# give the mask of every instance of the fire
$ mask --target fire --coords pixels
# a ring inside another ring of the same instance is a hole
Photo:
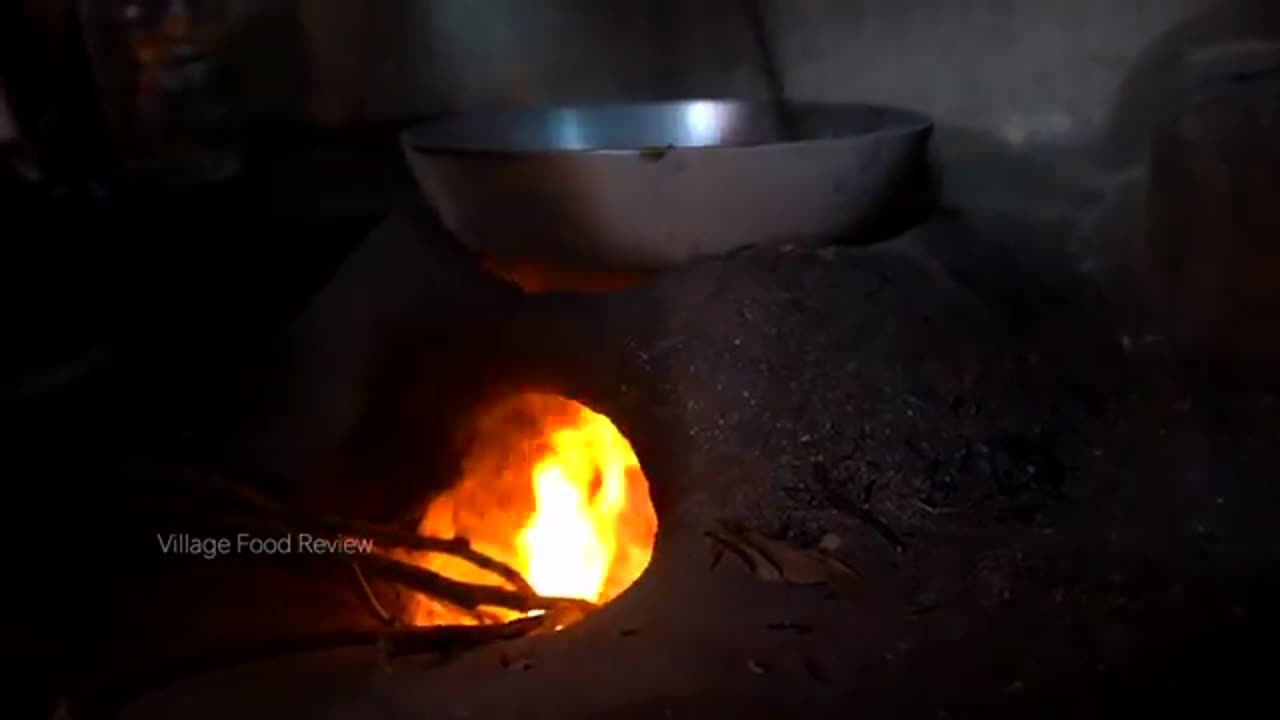
[[[465,537],[476,549],[517,569],[540,595],[581,599],[600,604],[613,598],[639,578],[651,559],[657,524],[646,481],[631,445],[608,418],[564,397],[529,392],[512,398],[482,414],[458,484],[430,504],[418,531],[436,537]],[[467,624],[513,620],[513,613],[496,609],[477,615],[417,596],[411,609],[411,620],[418,624]],[[413,559],[421,566],[461,581],[496,584],[502,582],[486,571],[450,556],[428,555]]]

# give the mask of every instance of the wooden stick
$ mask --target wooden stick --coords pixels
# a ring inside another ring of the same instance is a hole
[[[367,581],[358,563],[353,562],[351,566],[355,576],[370,607],[374,614],[382,624],[392,627],[399,626],[398,620],[385,609],[371,585]]]
[[[377,553],[364,554],[353,558],[347,555],[319,556],[354,561],[358,569],[369,575],[466,610],[494,607],[523,612],[538,610],[581,614],[595,608],[593,603],[577,599],[539,596],[516,570],[471,548],[465,540],[432,538],[365,523],[326,516],[310,516],[295,512],[283,503],[214,473],[184,468],[164,468],[157,471],[232,495],[260,514],[261,518],[235,518],[232,523],[243,526],[266,525],[277,531],[289,531],[296,528],[281,516],[292,515],[302,519],[299,524],[339,533],[370,538],[376,543],[382,538],[391,546],[456,555],[513,582],[513,588],[458,581],[430,570]]]
[[[365,553],[354,555],[331,553],[305,556],[310,560],[318,562],[343,562],[355,567],[362,577],[375,578],[454,606],[461,611],[473,614],[479,608],[492,607],[521,612],[536,610],[548,610],[566,605],[581,605],[584,601],[540,597],[536,592],[527,592],[495,585],[459,581],[425,568],[378,553]],[[295,531],[292,526],[274,517],[242,517],[223,517],[218,521],[229,528],[260,533],[287,533]]]
[[[525,578],[514,568],[503,562],[475,550],[465,538],[440,538],[424,536],[376,524],[324,515],[307,515],[291,509],[285,504],[213,472],[186,468],[150,468],[152,473],[184,479],[213,490],[227,494],[264,513],[293,516],[300,525],[336,534],[372,540],[378,546],[452,555],[491,573],[510,584],[514,589],[528,595],[536,594]]]
[[[572,607],[590,609],[595,605],[586,601],[569,598],[545,597],[495,586],[457,581],[421,567],[376,554],[358,556],[355,561],[367,574],[434,598],[438,598],[459,607],[473,610],[484,606],[497,607],[524,612]]]

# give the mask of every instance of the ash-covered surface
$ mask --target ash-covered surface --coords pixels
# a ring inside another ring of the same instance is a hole
[[[669,405],[687,434],[682,469],[657,479],[686,487],[690,503],[701,497],[745,522],[810,543],[834,525],[874,530],[886,548],[902,552],[916,532],[939,525],[1031,522],[1077,486],[1074,478],[1098,472],[1086,430],[1109,421],[1101,397],[1120,371],[1119,339],[1103,330],[1085,330],[1070,341],[1076,356],[1063,356],[1045,323],[1065,321],[1045,281],[1015,267],[990,268],[1001,256],[975,261],[976,268],[1003,285],[986,284],[969,268],[952,269],[944,263],[948,244],[981,254],[978,236],[961,223],[943,222],[883,247],[744,255],[665,279],[629,298],[615,297],[604,315],[645,375],[651,401]],[[700,491],[730,482],[733,492]]]
[[[1227,493],[1253,492],[1246,478],[1267,474],[1268,457],[1248,457],[1235,443],[1263,444],[1274,428],[1274,396],[1215,386],[1162,339],[1114,324],[1103,290],[1074,269],[1078,259],[1043,250],[1067,245],[1040,229],[1009,222],[942,219],[889,243],[869,248],[750,252],[676,271],[630,293],[572,298],[529,298],[503,354],[517,376],[521,368],[550,366],[564,388],[606,409],[628,428],[660,490],[671,490],[672,508],[696,523],[725,517],[805,543],[830,530],[859,537],[863,566],[955,532],[970,546],[980,537],[999,545],[1021,532],[1048,535],[1068,521],[1156,546],[1208,520],[1177,516],[1228,504],[1210,493],[1186,498],[1186,483],[1213,476]],[[1224,527],[1201,531],[1221,538],[1247,528],[1223,519]],[[1254,505],[1252,496],[1244,495],[1238,512]]]
[[[409,662],[381,671],[368,652],[256,667],[170,689],[136,705],[130,717],[164,717],[178,704],[217,716],[309,717],[318,712],[405,718],[437,713],[471,717],[631,716],[698,717],[865,716],[870,717],[1115,716],[1126,703],[1139,702],[1149,711],[1198,707],[1217,712],[1265,699],[1251,655],[1274,646],[1275,475],[1280,408],[1274,397],[1240,380],[1227,385],[1160,338],[1120,327],[1110,294],[1073,270],[1081,260],[1045,250],[1068,245],[1049,231],[1010,223],[943,219],[874,248],[746,252],[667,273],[644,286],[608,295],[521,296],[477,273],[414,212],[390,220],[334,286],[367,289],[362,314],[310,316],[303,325],[327,330],[334,348],[400,328],[377,389],[364,389],[362,403],[313,401],[305,420],[257,426],[258,446],[320,429],[335,447],[337,469],[323,483],[299,485],[298,495],[390,517],[448,478],[454,431],[483,399],[523,388],[558,389],[612,415],[632,439],[655,489],[662,528],[654,564],[635,589],[598,615],[564,633],[481,650],[448,663]],[[806,547],[824,538],[862,576],[852,594],[761,582],[727,559],[713,568],[701,531],[729,521]],[[306,354],[311,387],[341,384],[343,364]],[[274,465],[310,467],[305,455],[284,452]],[[413,287],[378,286],[374,278],[397,278]]]

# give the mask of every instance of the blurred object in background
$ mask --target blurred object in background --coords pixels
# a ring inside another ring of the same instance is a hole
[[[128,179],[179,185],[225,180],[241,170],[241,119],[238,85],[230,58],[230,40],[243,11],[238,0],[79,0],[80,19],[100,103],[104,111],[117,160]]]
[[[9,103],[4,84],[0,82],[0,177],[4,182],[0,184],[0,188],[8,187],[4,184],[14,179],[28,183],[35,183],[40,181],[39,168],[34,155],[24,141],[15,115]]]
[[[20,2],[0,3],[0,74],[3,78],[9,113],[21,141],[6,150],[10,166],[20,162],[20,175],[45,187],[55,195],[84,195],[108,172],[107,142],[84,51],[83,40],[71,0],[24,0]]]
[[[7,145],[18,141],[20,136],[18,130],[16,121],[13,116],[8,103],[7,98],[3,84],[0,84],[0,145]]]
[[[1222,357],[1244,360],[1253,358],[1271,368],[1280,356],[1280,339],[1276,320],[1280,307],[1280,191],[1280,43],[1253,42],[1206,49],[1191,56],[1183,65],[1181,105],[1162,125],[1151,147],[1148,205],[1150,209],[1146,256],[1157,295],[1176,333]]]

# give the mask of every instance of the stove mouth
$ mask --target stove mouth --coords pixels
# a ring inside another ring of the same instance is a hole
[[[215,562],[228,577],[253,578],[263,611],[284,613],[268,633],[243,625],[238,613],[225,627],[234,639],[167,657],[165,662],[107,675],[73,691],[70,703],[95,711],[116,709],[147,693],[194,676],[292,654],[354,646],[374,647],[383,660],[405,656],[448,656],[486,644],[559,631],[591,615],[626,592],[648,570],[657,541],[658,518],[650,486],[631,443],[608,416],[564,395],[527,389],[489,395],[469,411],[451,405],[458,455],[455,471],[404,507],[417,508],[414,524],[362,510],[361,492],[375,497],[382,488],[377,475],[364,475],[359,488],[343,482],[338,496],[309,500],[277,497],[245,478],[206,469],[164,466],[129,469],[153,480],[163,506],[182,514],[165,516],[181,530],[144,538],[170,557],[156,581],[175,593],[189,584],[205,597],[208,567]],[[273,597],[325,595],[306,611],[272,602]],[[187,610],[213,622],[227,622],[217,605],[200,603]],[[416,427],[413,434],[421,440],[439,439],[434,427]],[[430,473],[412,471],[396,475],[430,482]]]
[[[455,483],[429,500],[417,529],[422,537],[462,541],[484,562],[455,554],[415,551],[401,554],[400,560],[458,583],[499,588],[537,598],[528,606],[478,604],[468,607],[420,592],[403,599],[403,623],[414,626],[498,624],[548,614],[545,624],[557,631],[618,596],[639,579],[652,559],[658,523],[648,481],[631,444],[608,417],[575,400],[545,392],[519,392],[492,403],[476,414]]]

